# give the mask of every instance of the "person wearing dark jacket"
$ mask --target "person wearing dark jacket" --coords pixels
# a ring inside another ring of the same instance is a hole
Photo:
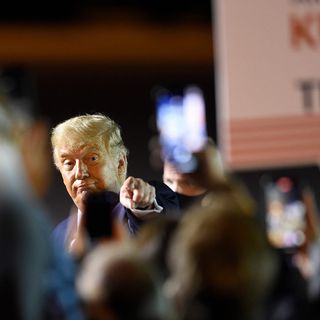
[[[163,185],[157,188],[139,178],[127,177],[127,159],[128,151],[123,142],[119,125],[107,116],[99,114],[77,116],[62,122],[53,129],[51,139],[55,164],[62,176],[65,186],[77,209],[73,216],[62,222],[56,228],[53,235],[57,241],[63,241],[68,251],[80,257],[86,250],[90,241],[86,227],[86,201],[89,194],[103,192],[111,192],[116,196],[106,197],[106,215],[111,214],[115,221],[121,221],[126,228],[129,234],[136,234],[144,221],[166,213],[166,208],[175,205],[170,196],[171,190]]]

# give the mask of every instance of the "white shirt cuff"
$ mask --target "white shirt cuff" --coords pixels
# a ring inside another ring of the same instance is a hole
[[[132,212],[139,218],[146,218],[150,216],[150,217],[160,213],[163,211],[163,207],[159,205],[155,198],[153,205],[154,203],[154,208],[150,209],[131,209]]]

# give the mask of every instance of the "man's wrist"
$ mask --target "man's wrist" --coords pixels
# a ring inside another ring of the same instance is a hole
[[[151,208],[149,208],[150,206],[145,208],[136,208],[131,210],[136,216],[141,218],[142,217],[152,214],[158,214],[162,212],[163,211],[163,207],[158,204],[156,198],[153,203],[151,205]]]

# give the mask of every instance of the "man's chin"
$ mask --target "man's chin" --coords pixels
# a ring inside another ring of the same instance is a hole
[[[88,197],[93,191],[89,190],[82,190],[79,192],[78,190],[76,201],[76,205],[81,212],[83,212],[85,208],[87,199]]]

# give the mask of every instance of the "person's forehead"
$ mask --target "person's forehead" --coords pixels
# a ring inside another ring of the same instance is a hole
[[[164,167],[163,174],[163,178],[165,179],[169,179],[177,181],[180,180],[185,180],[186,178],[184,174],[179,172],[171,165],[165,165]]]
[[[102,144],[98,144],[91,142],[74,142],[66,141],[68,142],[63,142],[58,145],[57,144],[56,150],[60,156],[69,155],[82,155],[90,153],[106,153],[107,151],[104,145]]]

